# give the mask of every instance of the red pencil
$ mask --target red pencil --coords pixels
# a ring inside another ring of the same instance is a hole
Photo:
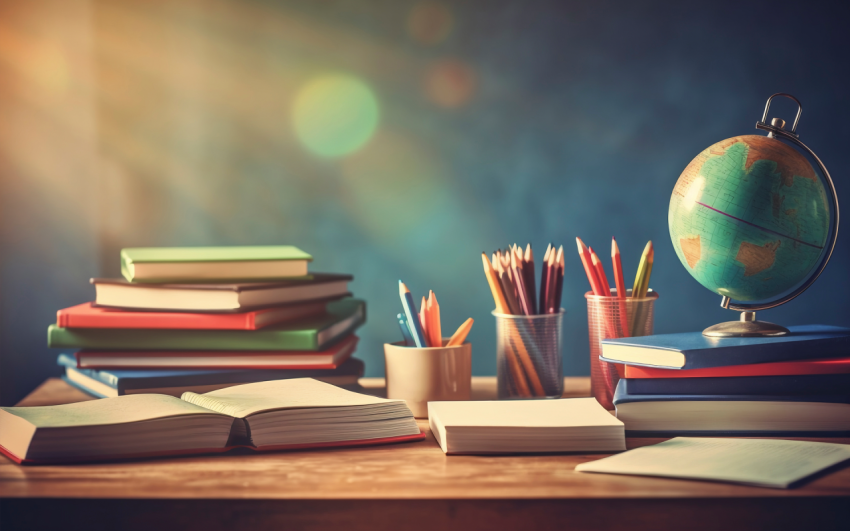
[[[610,286],[604,271],[604,268],[597,254],[589,247],[589,252],[591,257],[591,261],[596,271],[598,280],[599,279],[602,292],[605,296],[611,297]]]
[[[623,270],[621,260],[620,252],[616,241],[614,237],[612,237],[612,245],[611,250],[612,262],[617,293],[617,297],[622,298],[627,298],[627,293],[624,281]]]
[[[600,296],[604,294],[604,293],[601,289],[599,280],[595,269],[592,265],[591,258],[587,248],[580,238],[576,238],[578,251],[587,276],[593,293]]]

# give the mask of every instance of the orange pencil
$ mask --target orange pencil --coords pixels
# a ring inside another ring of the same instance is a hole
[[[462,323],[455,333],[451,337],[446,346],[453,346],[462,345],[471,329],[474,322],[473,318],[469,318],[463,323]]]
[[[588,250],[590,254],[592,263],[596,271],[599,280],[603,295],[611,297],[610,286],[604,271],[604,268],[597,254],[590,247]]]
[[[592,261],[587,248],[580,238],[576,238],[578,251],[592,290],[595,295],[603,295],[598,277],[595,269],[592,265]]]
[[[432,347],[442,347],[442,341],[439,303],[433,291],[430,291],[427,303],[428,313],[427,311],[428,323],[428,328],[429,342]]]
[[[424,346],[431,347],[430,335],[428,331],[427,301],[423,295],[420,307],[419,316],[420,323],[423,331],[423,335],[427,344]]]

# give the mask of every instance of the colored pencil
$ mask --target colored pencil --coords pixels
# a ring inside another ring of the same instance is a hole
[[[614,274],[617,296],[619,300],[619,320],[622,337],[629,337],[631,334],[628,319],[627,305],[626,300],[628,293],[625,287],[620,251],[614,237],[612,237],[612,246],[611,250],[612,260],[612,265]]]
[[[595,270],[592,266],[591,259],[587,248],[580,238],[576,238],[578,251],[589,282],[590,283],[592,292],[596,295],[602,295],[600,284]]]
[[[522,313],[517,299],[515,295],[515,290],[509,277],[507,272],[502,264],[499,263],[497,272],[499,276],[500,284],[501,284],[508,308],[511,314],[518,315]]]
[[[432,347],[442,347],[443,345],[441,332],[440,313],[439,305],[436,296],[433,291],[430,291],[428,300],[427,301],[427,309],[426,316],[428,320],[428,329],[429,345]]]
[[[644,250],[641,257],[632,293],[632,298],[645,298],[648,288],[649,279],[654,259],[654,249],[650,240]]]
[[[427,302],[426,298],[423,295],[421,302],[418,316],[427,345],[424,346],[430,347],[431,345],[430,337],[428,329]]]
[[[447,346],[455,346],[462,345],[471,329],[474,322],[473,318],[469,318],[464,322],[460,326],[451,337],[446,345]]]
[[[525,255],[523,258],[522,271],[525,275],[525,286],[528,293],[528,302],[531,307],[531,313],[536,314],[537,312],[537,291],[535,288],[537,283],[534,277],[534,251],[531,250],[531,244],[529,243],[525,248]]]
[[[610,286],[605,274],[603,265],[598,256],[590,247],[588,250],[590,254],[592,264],[596,270],[597,276],[600,282],[600,287],[604,296],[611,297]]]
[[[398,313],[397,317],[402,334],[404,340],[405,346],[415,346],[415,343],[411,334],[406,317],[403,313]]]
[[[548,262],[550,254],[552,251],[552,245],[551,242],[548,246],[543,258],[541,268],[541,275],[539,296],[538,307],[538,314],[545,314],[547,310],[547,303],[546,299],[548,291]]]
[[[563,245],[560,245],[556,256],[557,268],[556,277],[555,300],[554,308],[556,313],[560,312],[562,297],[564,275],[565,273],[565,262]]]
[[[555,291],[557,287],[557,282],[558,266],[556,261],[557,257],[557,251],[553,248],[549,256],[547,271],[547,290],[545,302],[545,308],[544,313],[553,313],[552,309],[553,309],[556,296]]]
[[[399,293],[404,312],[411,329],[411,334],[413,337],[415,345],[420,348],[427,347],[427,342],[425,338],[412,296],[406,285],[399,279]]]
[[[519,304],[523,315],[534,315],[529,305],[528,295],[524,285],[523,274],[521,267],[521,258],[517,251],[513,251],[511,254],[511,265],[514,275],[514,281],[517,287],[517,292]]]
[[[515,334],[509,339],[523,368],[529,384],[532,396],[545,396],[545,392],[543,388],[535,367],[523,341],[519,334]]]
[[[616,240],[612,236],[612,242],[611,255],[616,289],[618,298],[626,298],[628,294],[624,282],[624,278],[620,252]]]
[[[487,278],[495,304],[497,313],[509,313],[507,307],[503,292],[492,266],[486,254],[482,252],[482,261],[486,278]]]

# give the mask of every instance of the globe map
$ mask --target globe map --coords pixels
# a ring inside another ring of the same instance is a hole
[[[770,299],[787,291],[803,281],[816,265],[829,235],[829,205],[825,188],[807,159],[790,146],[776,139],[764,136],[746,135],[731,138],[712,145],[691,161],[678,179],[671,198],[668,216],[670,235],[679,259],[694,278],[711,291],[738,301],[757,301]]]

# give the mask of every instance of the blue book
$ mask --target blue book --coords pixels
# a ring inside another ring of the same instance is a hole
[[[240,384],[294,378],[312,378],[340,386],[356,385],[364,370],[364,362],[355,358],[350,358],[335,369],[247,369],[205,370],[109,370],[79,369],[74,355],[60,354],[57,360],[58,365],[65,367],[66,373],[63,379],[70,384],[94,396],[101,398],[144,393],[166,394],[179,397],[186,391],[203,393]]]
[[[625,393],[629,395],[738,395],[770,396],[835,395],[850,393],[850,374],[821,374],[817,375],[794,375],[772,376],[733,377],[661,378],[629,378],[621,380]]]
[[[850,329],[823,325],[789,326],[790,334],[779,337],[722,338],[708,338],[697,332],[670,334],[602,340],[602,359],[609,362],[675,369],[693,369],[808,359],[839,357],[846,356],[850,348]]]
[[[624,422],[627,435],[647,437],[689,435],[772,436],[850,436],[850,388],[828,395],[829,390],[824,390],[823,394],[775,395],[744,394],[716,395],[689,394],[675,395],[634,394],[629,392],[629,384],[623,379],[617,385],[613,401],[618,419]]]

